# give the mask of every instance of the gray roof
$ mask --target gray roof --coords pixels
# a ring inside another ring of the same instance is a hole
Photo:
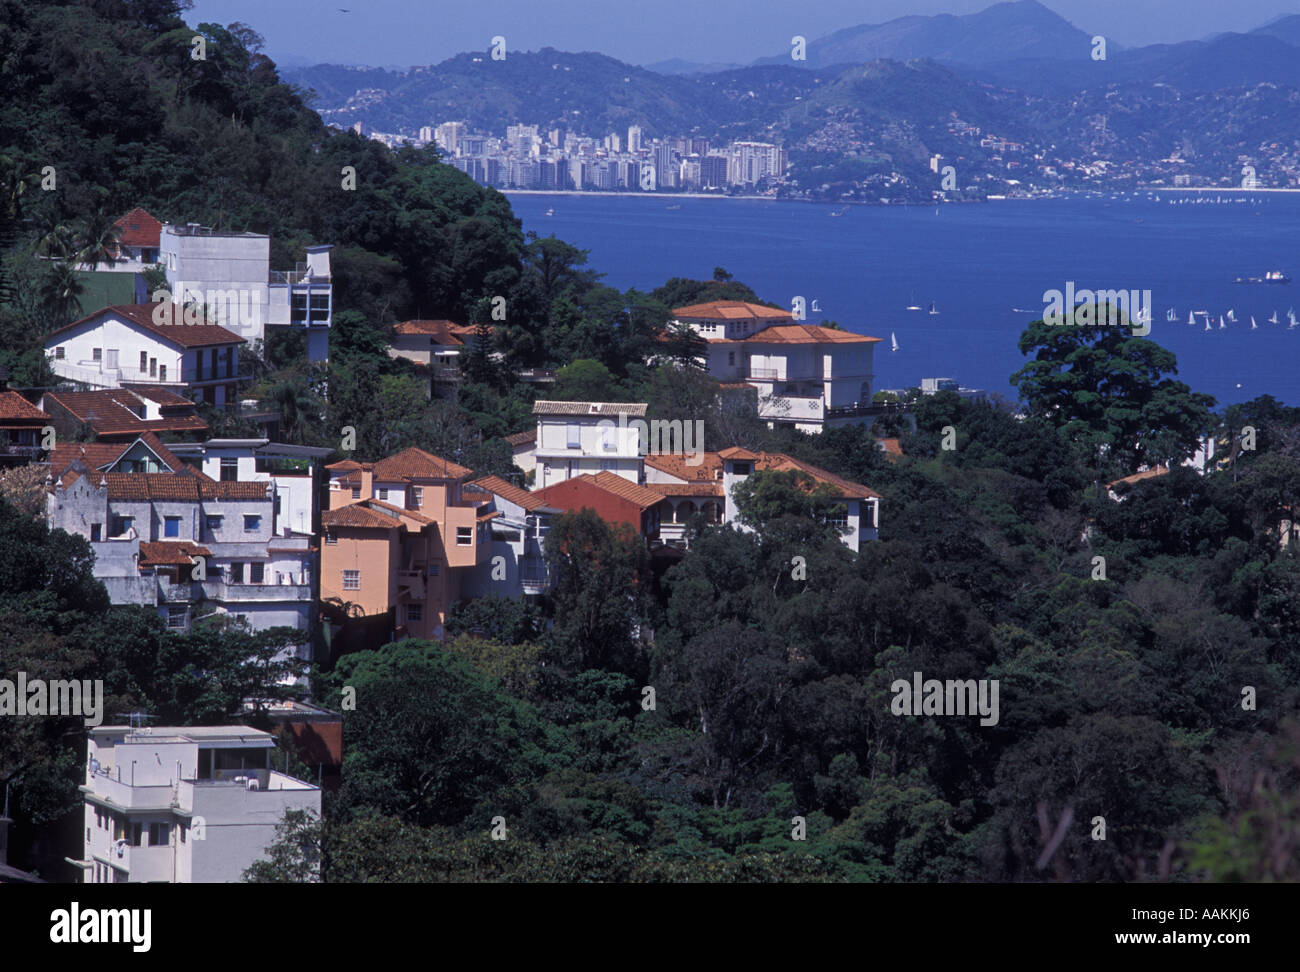
[[[648,407],[646,403],[579,402],[541,400],[534,402],[533,415],[590,415],[603,416],[624,414],[635,416],[645,416]]]

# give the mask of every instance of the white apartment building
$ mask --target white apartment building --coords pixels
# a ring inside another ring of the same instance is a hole
[[[51,471],[46,516],[50,527],[86,538],[95,557],[93,575],[105,585],[112,603],[153,607],[171,630],[187,631],[195,620],[215,614],[233,614],[256,631],[285,625],[304,631],[303,643],[295,649],[300,657],[308,657],[314,604],[312,535],[276,527],[274,482],[216,481],[186,466],[177,472],[114,472],[88,468],[87,460],[75,454]],[[160,463],[171,466],[178,459],[164,448]]]
[[[274,487],[274,532],[277,536],[310,535],[317,532],[319,524],[319,495],[316,489],[317,473],[331,449],[276,443],[264,438],[252,439],[212,439],[199,443],[173,443],[169,450],[182,460],[201,469],[205,475],[219,482],[271,482]]]
[[[218,231],[193,223],[185,225],[164,224],[160,234],[160,253],[173,301],[183,304],[194,302],[216,311],[216,320],[248,340],[264,340],[266,327],[293,327],[306,329],[308,360],[328,360],[328,335],[332,320],[332,280],[328,245],[306,247],[306,260],[291,271],[270,270],[269,235]]]
[[[785,174],[786,160],[784,149],[769,143],[741,141],[732,143],[728,166],[728,181],[734,185],[754,185],[764,178],[776,178]]]
[[[647,404],[552,401],[540,400],[534,403],[533,413],[537,420],[534,488],[539,490],[579,475],[609,471],[633,483],[640,482],[643,470],[642,449],[649,445],[641,442],[638,429],[629,424],[635,419],[645,420]]]
[[[183,313],[172,317],[173,304],[136,304],[109,306],[50,333],[44,341],[45,353],[56,376],[93,389],[112,389],[127,385],[158,386],[180,392],[193,401],[204,401],[221,407],[238,402],[238,385],[249,378],[240,372],[239,349],[245,338],[213,323],[185,324]]]
[[[743,381],[757,388],[759,415],[771,425],[790,425],[802,431],[819,432],[826,426],[862,421],[871,414],[874,347],[881,339],[842,330],[795,322],[789,311],[739,301],[717,301],[674,309],[675,322],[693,328],[707,344],[705,365],[710,375],[724,382]]]
[[[131,728],[118,725],[90,729],[85,783],[79,788],[84,798],[84,853],[82,859],[69,861],[83,869],[83,883],[228,883],[240,881],[244,870],[264,855],[286,810],[308,811],[320,817],[320,788],[272,769],[274,742],[271,734],[245,726]]]

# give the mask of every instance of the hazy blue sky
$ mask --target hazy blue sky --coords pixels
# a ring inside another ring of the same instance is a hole
[[[746,63],[758,57],[788,51],[791,35],[802,34],[810,40],[844,27],[884,21],[909,14],[971,13],[992,5],[989,0],[737,0],[347,0],[198,0],[186,17],[191,23],[244,21],[266,37],[268,55],[286,65],[323,62],[392,66],[435,63],[461,51],[487,49],[494,34],[505,35],[508,49],[533,50],[547,46],[573,51],[594,50],[640,65],[670,58]],[[1082,29],[1128,46],[1193,39],[1221,31],[1247,31],[1295,9],[1293,0],[1046,0],[1046,5]]]

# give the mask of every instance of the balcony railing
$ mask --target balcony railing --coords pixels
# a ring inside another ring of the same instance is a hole
[[[825,411],[826,419],[846,417],[899,415],[910,413],[914,407],[912,403],[854,403],[847,406],[828,407]]]

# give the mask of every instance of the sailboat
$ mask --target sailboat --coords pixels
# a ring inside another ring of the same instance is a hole
[[[891,330],[891,351],[895,352],[899,349],[899,345],[896,338],[896,335]]]
[[[1278,317],[1278,313],[1275,309],[1272,315],[1268,320],[1268,323],[1276,324],[1279,323]]]
[[[1206,320],[1205,330],[1208,331],[1212,330],[1211,324],[1208,316]]]
[[[1226,317],[1227,321],[1236,323],[1235,310],[1231,309],[1227,312]]]
[[[1251,329],[1257,329],[1257,325],[1254,317],[1252,314],[1251,319]]]
[[[1223,317],[1221,314],[1219,321],[1219,329],[1226,329],[1226,325]]]
[[[1195,316],[1194,312],[1189,312],[1188,325],[1194,325],[1195,321]]]
[[[939,312],[937,310],[934,301],[931,300],[928,313],[932,316],[938,315]]]
[[[1166,315],[1166,322],[1174,322],[1177,316],[1176,311],[1172,308],[1168,308]]]

